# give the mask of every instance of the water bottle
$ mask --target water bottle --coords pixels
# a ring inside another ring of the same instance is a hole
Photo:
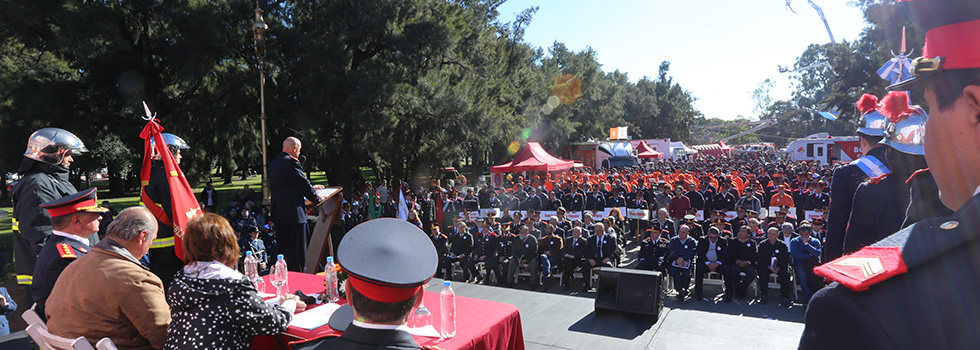
[[[332,257],[327,257],[325,268],[325,295],[328,302],[336,303],[339,299],[338,286],[338,282],[336,268]]]
[[[277,297],[282,295],[282,288],[285,287],[287,291],[289,290],[288,283],[288,271],[286,263],[283,254],[278,254],[276,263],[273,270],[271,279],[272,283],[277,289]]]
[[[441,292],[440,298],[441,314],[441,323],[440,334],[442,338],[446,339],[454,337],[456,334],[456,323],[455,314],[456,310],[455,295],[450,281],[443,281],[444,286]]]
[[[257,279],[259,278],[257,268],[257,261],[254,257],[252,251],[245,251],[244,268],[244,275],[255,285],[257,292],[263,292],[257,288],[259,288]]]

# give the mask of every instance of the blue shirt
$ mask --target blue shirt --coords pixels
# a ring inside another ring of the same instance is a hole
[[[801,237],[793,238],[790,243],[790,252],[794,262],[802,262],[802,260],[811,257],[815,257],[819,258],[821,254],[821,245],[819,240],[811,236],[806,244]]]

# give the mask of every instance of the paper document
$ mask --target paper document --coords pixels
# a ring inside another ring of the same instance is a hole
[[[412,335],[422,336],[426,337],[439,338],[440,336],[439,332],[431,325],[419,328],[410,328],[409,331]]]
[[[289,326],[310,330],[315,329],[327,324],[331,316],[341,305],[334,303],[328,303],[305,311],[294,316]]]

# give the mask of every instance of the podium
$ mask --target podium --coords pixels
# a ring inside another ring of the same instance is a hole
[[[327,187],[317,192],[318,195],[325,198],[315,205],[319,214],[316,220],[312,236],[306,248],[306,259],[303,268],[309,273],[316,273],[322,270],[319,265],[325,261],[327,256],[332,256],[334,250],[330,237],[330,232],[332,228],[340,219],[342,199],[342,187]]]

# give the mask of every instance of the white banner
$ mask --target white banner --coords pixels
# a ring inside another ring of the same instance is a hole
[[[704,213],[704,211],[702,210],[698,210],[695,214],[695,216],[696,220],[701,221],[705,220]]]
[[[820,218],[824,218],[824,217],[823,213],[816,211],[812,211],[808,210],[805,214],[806,216],[806,220],[811,222],[815,219]]]
[[[566,219],[570,221],[579,220],[581,220],[583,216],[583,212],[570,212],[566,213]]]
[[[540,211],[540,220],[543,221],[549,221],[551,217],[555,216],[557,215],[557,211]]]
[[[627,210],[627,218],[632,219],[647,220],[649,216],[649,210],[645,209],[641,209],[631,208]]]
[[[737,217],[737,212],[733,211],[727,211],[725,216],[725,220],[728,221],[729,221]]]
[[[778,211],[779,207],[777,206],[770,206],[769,209],[770,216],[775,216],[776,211]],[[794,207],[790,207],[786,210],[788,215],[796,212],[796,208]]]
[[[496,208],[489,208],[487,209],[481,209],[480,212],[480,216],[485,217],[487,217],[489,213],[493,212],[496,218],[500,218],[501,214],[500,209]]]
[[[596,221],[600,221],[606,217],[608,216],[609,209],[606,209],[602,211],[596,211],[592,213],[593,220]]]

